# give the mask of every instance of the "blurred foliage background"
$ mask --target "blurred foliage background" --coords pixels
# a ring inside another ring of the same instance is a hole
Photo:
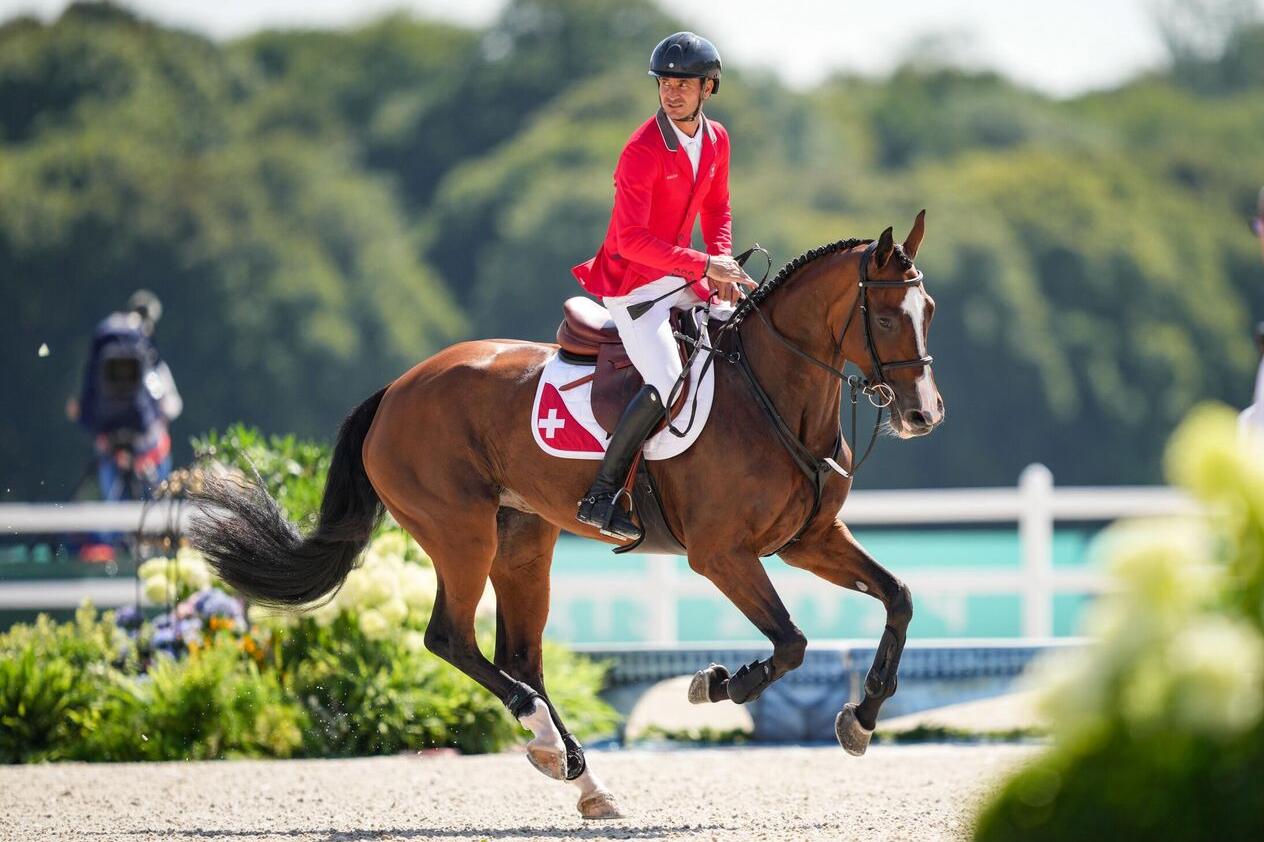
[[[189,457],[188,434],[240,419],[270,431],[328,438],[344,413],[367,394],[447,343],[478,335],[549,339],[565,297],[578,292],[568,268],[596,251],[612,202],[611,173],[622,142],[657,105],[643,65],[654,42],[682,26],[646,1],[514,0],[492,26],[479,30],[397,16],[345,32],[270,31],[226,44],[152,24],[111,3],[78,3],[52,23],[16,18],[0,28],[0,356],[7,363],[0,423],[0,495],[8,499],[54,499],[66,496],[89,455],[84,437],[62,418],[65,398],[76,391],[91,328],[138,286],[156,290],[166,307],[157,337],[186,398],[186,414],[176,423],[177,458]],[[814,245],[895,226],[902,236],[918,208],[928,208],[928,236],[918,261],[939,304],[930,342],[950,421],[930,439],[878,448],[862,483],[868,487],[1012,484],[1024,464],[1043,460],[1061,483],[1156,482],[1162,445],[1178,418],[1202,398],[1249,403],[1254,363],[1250,324],[1264,313],[1264,265],[1244,224],[1264,175],[1264,24],[1236,17],[1210,50],[1170,17],[1171,67],[1110,91],[1056,101],[999,78],[914,60],[885,80],[838,76],[802,93],[734,66],[709,111],[732,132],[735,241],[764,243],[780,264]]]

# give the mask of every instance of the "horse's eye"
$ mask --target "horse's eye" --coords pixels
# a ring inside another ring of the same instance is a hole
[[[894,324],[893,320],[891,318],[883,316],[878,318],[878,323],[881,328],[885,330],[889,330],[893,328]]]

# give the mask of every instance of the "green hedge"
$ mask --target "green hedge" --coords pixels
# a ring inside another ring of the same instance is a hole
[[[156,655],[142,673],[145,652],[114,626],[113,615],[83,607],[74,622],[58,624],[43,616],[33,625],[18,625],[0,637],[0,762],[177,760],[234,757],[315,757],[377,755],[447,746],[472,754],[500,750],[526,736],[497,699],[459,671],[424,650],[412,629],[375,638],[365,634],[353,614],[342,613],[326,625],[309,616],[288,623],[268,619],[242,636],[224,628],[195,638],[184,658]],[[551,697],[580,739],[611,733],[619,718],[598,696],[606,668],[555,645],[545,645]]]

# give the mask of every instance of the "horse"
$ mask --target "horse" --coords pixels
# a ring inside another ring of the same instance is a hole
[[[539,373],[558,346],[528,341],[493,339],[456,344],[436,353],[364,401],[343,422],[335,444],[317,525],[306,537],[287,521],[263,488],[210,481],[200,494],[204,514],[192,528],[192,540],[223,580],[254,601],[277,606],[307,606],[337,591],[387,510],[432,558],[438,590],[424,645],[498,697],[532,734],[526,756],[541,772],[580,787],[579,812],[586,818],[619,817],[618,801],[596,777],[547,694],[540,646],[549,610],[549,575],[553,549],[562,529],[596,540],[617,543],[575,520],[576,503],[591,481],[591,463],[547,456],[534,442],[528,423]],[[852,755],[864,754],[882,703],[896,691],[898,666],[914,608],[908,587],[864,551],[837,514],[851,489],[853,454],[841,429],[840,412],[849,381],[841,371],[849,360],[865,374],[868,390],[888,403],[888,430],[903,439],[930,433],[945,417],[925,341],[935,306],[914,263],[926,227],[924,210],[901,245],[888,227],[877,240],[846,239],[806,252],[747,296],[717,341],[713,408],[706,428],[684,454],[651,465],[671,530],[687,548],[688,566],[711,581],[772,644],[772,655],[734,671],[713,664],[698,671],[689,690],[691,702],[750,701],[803,661],[808,640],[792,620],[759,559],[776,551],[790,565],[881,601],[886,623],[859,704],[848,702],[836,717],[837,740]],[[475,612],[489,577],[497,599],[494,659],[488,661],[475,642]]]

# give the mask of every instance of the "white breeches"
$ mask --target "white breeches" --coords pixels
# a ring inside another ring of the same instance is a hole
[[[646,383],[655,387],[664,403],[669,399],[669,394],[683,370],[677,342],[673,336],[669,316],[671,310],[691,307],[702,302],[690,285],[656,303],[635,321],[627,313],[628,306],[657,298],[686,283],[679,276],[666,276],[641,287],[624,296],[603,298],[603,304],[609,311],[631,361]],[[711,304],[711,316],[726,321],[734,310],[732,305],[716,301]]]

